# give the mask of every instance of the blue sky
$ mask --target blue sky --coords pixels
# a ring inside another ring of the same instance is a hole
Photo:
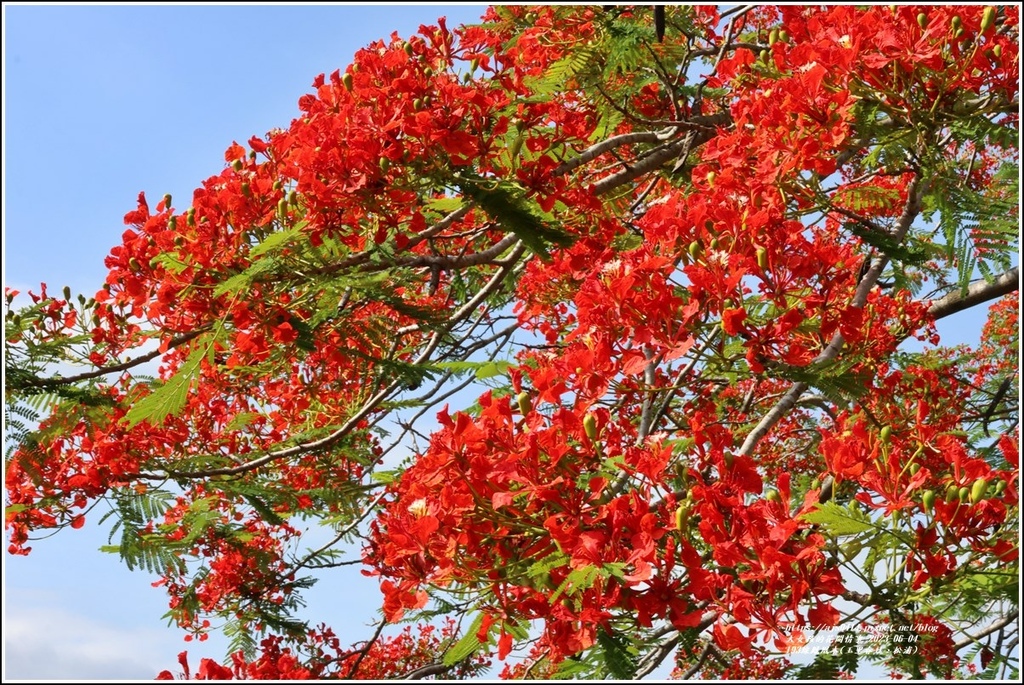
[[[24,6],[3,4],[4,167],[4,285],[24,291],[45,281],[55,293],[64,285],[91,296],[105,278],[103,259],[125,230],[122,219],[143,189],[154,204],[165,192],[186,199],[200,182],[223,168],[223,152],[230,144],[287,124],[298,114],[297,101],[318,74],[347,66],[356,50],[395,31],[404,37],[446,15],[450,26],[477,21],[486,5],[90,6]],[[177,671],[176,654],[188,648],[193,667],[201,656],[222,657],[227,643],[213,638],[204,644],[182,642],[182,632],[163,623],[167,597],[144,572],[129,573],[116,557],[96,551],[108,538],[92,516],[86,527],[37,542],[28,558],[4,555],[4,679],[151,679],[163,668]],[[309,617],[331,623],[344,642],[365,639],[380,598],[376,584],[349,567],[326,577],[309,594]]]
[[[357,49],[394,31],[404,36],[446,14],[450,26],[477,20],[484,5],[142,6],[23,6],[7,4],[3,6],[4,54],[4,284],[24,291],[45,281],[55,293],[63,284],[90,296],[106,276],[102,259],[121,238],[124,212],[134,209],[136,195],[143,189],[154,204],[165,192],[186,199],[202,180],[220,170],[227,145],[287,124],[298,112],[296,103],[317,74],[346,66]],[[166,594],[143,573],[129,573],[115,556],[96,551],[108,539],[93,517],[85,529],[37,542],[29,558],[4,555],[4,679],[150,679],[162,668],[176,669],[176,653],[188,648],[194,667],[201,656],[223,657],[225,642],[183,643],[181,631],[165,627]],[[330,622],[346,643],[366,637],[380,598],[375,584],[353,570],[332,573],[308,594],[311,618]],[[976,341],[984,308],[943,321],[941,328],[949,342]]]

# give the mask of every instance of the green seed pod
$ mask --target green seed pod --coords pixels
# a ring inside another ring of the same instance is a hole
[[[961,28],[962,24],[962,20],[958,15],[954,15],[951,19],[950,23],[951,27],[954,31]]]
[[[246,198],[251,197],[251,188],[249,182],[243,182],[241,185],[241,191]]]
[[[65,286],[63,287],[63,291],[64,299],[66,300],[70,300],[71,298],[71,290],[69,286]]]
[[[689,501],[685,501],[677,507],[675,514],[675,528],[685,535],[687,531],[687,522],[689,515]]]
[[[702,248],[699,241],[695,240],[689,244],[688,249],[688,253],[694,260],[700,257],[702,253]]]
[[[286,199],[282,198],[278,203],[277,207],[279,216],[282,220],[286,218],[288,210],[289,205]]]
[[[283,182],[279,179],[274,181],[273,186],[272,186],[274,190],[281,190],[283,187]]]
[[[922,503],[924,511],[929,514],[933,511],[936,495],[933,490],[926,490],[923,494],[922,499]]]
[[[412,103],[414,111],[419,111],[423,109],[423,100],[419,98],[415,98]]]
[[[1000,480],[996,482],[994,490],[994,495],[997,497],[1001,497],[1006,489],[1007,487],[1007,482],[1003,480]]]
[[[891,441],[891,427],[887,425],[881,428],[879,436],[880,442],[883,444],[889,444]]]
[[[406,54],[411,57],[414,53],[413,47],[411,43],[407,41],[403,41],[402,47]]]
[[[980,32],[984,33],[994,25],[996,11],[994,7],[985,7],[980,25]]]
[[[172,204],[172,195],[168,193],[164,195],[163,200],[165,209],[169,209]]]
[[[784,43],[789,43],[789,36],[788,32],[784,29],[779,31],[779,40]]]
[[[240,172],[244,168],[244,164],[241,159],[237,159],[232,163],[232,167],[236,172]]]
[[[434,72],[432,68],[428,66],[424,68],[423,73],[425,77],[425,78],[429,79],[433,76]]]
[[[762,49],[760,52],[759,57],[761,62],[767,64],[769,60],[770,54],[768,50]]]
[[[768,489],[765,496],[768,501],[775,502],[781,502],[781,495],[777,490],[773,489]]]
[[[970,503],[975,504],[984,499],[988,484],[988,480],[984,478],[980,478],[973,483],[970,492]]]
[[[584,416],[583,422],[584,432],[590,440],[596,440],[598,435],[596,416],[592,413],[589,413]]]
[[[911,476],[915,476],[920,471],[921,465],[915,462],[910,465],[908,469]]]
[[[719,247],[719,241],[717,237],[711,239],[709,246],[711,250],[717,250]]]
[[[516,401],[520,410],[520,412],[525,418],[532,410],[532,401],[530,393],[526,391],[521,391],[516,397]]]
[[[709,186],[713,186],[717,175],[715,171],[709,171],[707,174],[706,179]]]
[[[186,214],[186,221],[188,226],[195,226],[195,208],[190,208]]]
[[[379,165],[381,172],[386,173],[390,166],[390,160],[386,157],[381,157],[379,160]]]
[[[778,41],[779,37],[779,30],[776,28],[772,28],[769,34],[768,41],[768,45],[772,46]]]
[[[762,247],[757,247],[755,253],[758,266],[763,270],[768,270],[768,259],[766,249]]]
[[[288,197],[288,201],[291,206],[296,206],[298,202],[298,198],[297,191],[293,189],[289,192]]]
[[[346,90],[350,92],[353,90],[353,77],[351,73],[347,73],[342,76],[342,83]]]
[[[129,266],[132,271],[138,271],[141,267],[140,263],[135,257],[131,257],[129,261]]]
[[[971,489],[966,486],[961,486],[958,491],[958,499],[962,502],[967,501],[970,496]]]
[[[917,22],[922,30],[926,29],[928,22],[927,16],[923,11],[917,15]]]
[[[997,59],[1001,58],[1002,52],[1002,48],[1000,44],[993,45],[992,52],[993,56]]]

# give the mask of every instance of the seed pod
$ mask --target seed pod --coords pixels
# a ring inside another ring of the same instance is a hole
[[[923,11],[917,15],[917,22],[922,30],[926,29],[928,22],[927,16]]]
[[[971,493],[971,489],[966,486],[961,486],[958,491],[958,499],[962,502],[967,501]]]
[[[957,15],[954,15],[951,19],[950,26],[955,31],[961,28],[962,22],[961,18]]]
[[[699,241],[694,240],[689,244],[688,248],[688,252],[690,256],[694,259],[699,258],[702,253],[702,249]]]
[[[172,204],[172,195],[168,193],[164,195],[163,200],[165,209],[169,209]]]
[[[891,440],[891,427],[888,425],[882,427],[879,436],[880,442],[883,444],[889,444]]]
[[[936,497],[934,490],[927,490],[923,494],[922,501],[923,508],[925,512],[930,514],[933,510]]]
[[[980,25],[980,32],[985,33],[994,24],[996,9],[990,6],[985,8]]]
[[[779,31],[779,40],[784,43],[789,43],[789,36],[788,32],[784,29]]]
[[[342,83],[346,90],[350,92],[353,90],[353,77],[351,73],[347,73],[342,76]]]
[[[687,518],[689,508],[685,502],[678,506],[675,512],[675,528],[680,531],[685,533],[686,520]]]
[[[1007,482],[1003,480],[1000,480],[996,482],[994,490],[994,496],[998,497],[1002,496],[1007,486]]]
[[[777,490],[773,489],[768,489],[765,496],[768,501],[775,502],[781,502],[781,495]]]
[[[423,106],[423,100],[419,98],[415,98],[412,103],[414,111],[418,111],[422,110]]]
[[[709,246],[711,250],[717,250],[719,247],[719,241],[717,238],[713,238],[710,242]]]
[[[524,417],[532,411],[532,401],[530,393],[526,391],[521,391],[515,398],[521,413]]]
[[[411,43],[407,41],[404,41],[402,47],[406,54],[411,57],[414,53],[413,47]]]
[[[251,197],[251,188],[249,182],[243,182],[241,185],[241,191],[246,198]]]
[[[716,171],[709,171],[707,174],[706,179],[709,186],[713,186],[716,178]]]
[[[766,249],[762,247],[758,247],[756,250],[756,258],[758,266],[763,270],[767,270],[768,266],[768,261]]]
[[[597,423],[596,416],[592,413],[587,413],[583,420],[583,427],[585,433],[590,440],[596,440],[598,436]]]
[[[759,57],[761,62],[767,64],[770,56],[769,51],[763,48],[760,52]]]
[[[777,28],[773,28],[769,34],[768,41],[768,45],[772,46],[778,41],[779,37],[779,31]]]
[[[1002,48],[1000,44],[993,45],[992,52],[993,56],[997,59],[1001,57],[1002,53]]]
[[[167,229],[173,232],[177,230],[177,217],[171,216],[168,221]]]
[[[232,167],[236,172],[240,172],[244,168],[244,164],[241,159],[237,159],[232,163]]]
[[[910,464],[908,469],[911,476],[915,476],[920,470],[921,466],[917,462]]]
[[[944,500],[950,503],[955,501],[959,498],[958,494],[959,488],[955,483],[951,483],[947,488],[945,493]]]
[[[186,214],[187,225],[191,227],[195,225],[195,208],[190,208]]]
[[[141,266],[137,259],[135,257],[131,257],[129,261],[129,266],[132,271],[138,271]]]
[[[433,69],[429,66],[424,68],[423,72],[424,76],[428,79],[432,77],[434,73]]]
[[[286,199],[282,198],[277,204],[279,218],[283,220],[286,218],[288,209],[288,203]]]
[[[379,160],[379,167],[382,173],[386,173],[390,166],[390,160],[386,157],[381,157]]]
[[[298,202],[298,198],[297,191],[293,189],[289,192],[288,197],[288,201],[291,206],[296,206]]]
[[[279,179],[274,181],[273,186],[272,186],[274,190],[281,190],[283,187],[283,182]]]
[[[973,483],[970,493],[970,503],[975,504],[983,499],[984,499],[988,484],[988,480],[984,478],[980,478]]]

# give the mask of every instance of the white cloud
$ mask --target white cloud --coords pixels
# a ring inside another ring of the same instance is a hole
[[[4,679],[57,680],[65,679],[82,680],[140,679],[151,680],[163,669],[178,670],[174,656],[183,644],[163,631],[116,626],[54,607],[35,602],[13,601],[8,591],[4,624]]]

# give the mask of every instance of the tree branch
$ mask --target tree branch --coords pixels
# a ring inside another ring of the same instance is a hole
[[[776,424],[792,410],[801,396],[808,388],[808,384],[801,382],[795,382],[780,400],[762,419],[746,438],[739,451],[741,455],[750,456],[758,444]],[[920,176],[916,174],[908,191],[907,201],[892,238],[897,244],[902,241],[920,210],[922,188]],[[884,254],[876,258],[858,285],[850,306],[858,308],[863,308],[871,291],[889,260]],[[838,356],[844,344],[844,340],[841,334],[837,333],[826,348],[818,355],[812,363],[832,360]]]
[[[20,385],[25,388],[47,388],[71,384],[126,370],[147,362],[163,354],[159,349],[116,365],[99,367],[95,370],[65,377],[57,377],[44,379],[36,378],[25,382]],[[177,347],[195,338],[210,329],[209,324],[190,332],[172,338],[168,345],[168,350]]]
[[[967,638],[956,643],[954,647],[957,651],[979,640],[984,637],[1000,630],[1010,624],[1018,620],[1019,614],[1019,610],[1013,610],[1012,612],[988,626],[978,633],[973,635],[965,632]]]
[[[1020,284],[1019,267],[1014,267],[1009,270],[995,277],[992,282],[982,280],[970,284],[965,295],[958,292],[953,292],[930,302],[929,307],[929,313],[937,320],[967,309],[979,304],[1018,290]]]

